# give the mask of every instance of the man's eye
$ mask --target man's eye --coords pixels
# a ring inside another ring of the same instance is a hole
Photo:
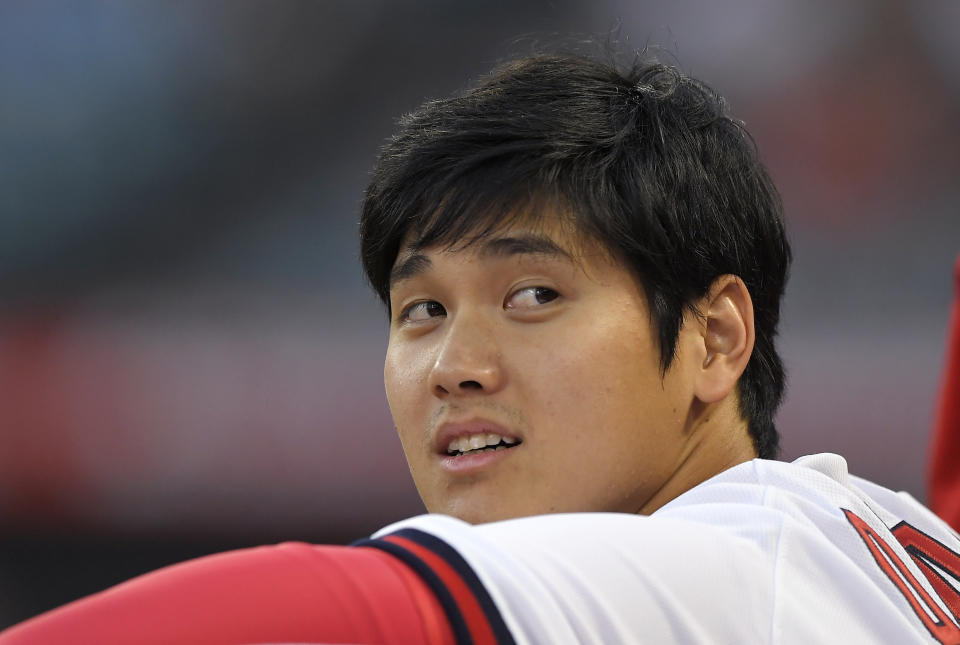
[[[518,290],[509,296],[505,304],[505,308],[530,308],[549,303],[559,297],[559,293],[552,289],[544,287],[528,287]]]
[[[411,305],[402,311],[399,317],[400,321],[405,322],[418,322],[428,320],[434,317],[446,315],[446,311],[441,304],[435,301],[423,301]]]

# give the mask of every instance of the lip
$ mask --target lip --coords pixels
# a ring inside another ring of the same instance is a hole
[[[468,421],[455,423],[445,423],[441,425],[435,437],[434,444],[434,449],[440,459],[441,468],[451,473],[466,474],[476,472],[502,460],[522,445],[523,438],[515,433],[492,421],[484,419],[473,419]],[[478,434],[480,433],[493,433],[517,440],[517,445],[507,449],[492,451],[481,452],[459,456],[454,456],[447,454],[447,448],[452,440],[461,436]]]
[[[477,473],[508,457],[515,450],[519,449],[519,445],[508,449],[457,456],[444,455],[440,459],[440,464],[443,470],[451,474],[466,475]]]

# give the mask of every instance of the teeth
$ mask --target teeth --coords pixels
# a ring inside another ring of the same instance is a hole
[[[488,449],[492,450],[497,449],[504,449],[504,446],[496,447],[502,442],[510,446],[520,442],[516,439],[503,436],[493,433],[485,433],[466,436],[455,437],[449,444],[447,452],[450,454],[465,453],[470,451]]]

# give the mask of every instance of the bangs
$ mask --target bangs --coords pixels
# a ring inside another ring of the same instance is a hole
[[[617,244],[616,222],[620,219],[612,210],[610,201],[603,194],[612,192],[606,177],[597,168],[584,173],[557,163],[538,168],[532,154],[516,158],[499,158],[481,163],[464,164],[468,169],[452,168],[440,173],[440,163],[409,173],[406,182],[397,182],[412,199],[394,200],[392,195],[380,202],[386,206],[377,215],[364,220],[364,226],[377,230],[378,235],[363,237],[370,246],[363,249],[368,278],[390,313],[390,274],[400,254],[419,252],[429,248],[447,251],[460,251],[516,229],[550,237],[575,256],[598,252],[634,271],[634,267]]]
[[[583,226],[573,214],[573,209],[555,191],[525,183],[505,189],[501,186],[488,187],[491,182],[471,181],[453,188],[432,208],[428,208],[410,218],[408,227],[403,235],[405,248],[416,252],[432,246],[449,251],[460,251],[511,229],[520,228],[533,232],[547,233],[568,240],[583,238]]]

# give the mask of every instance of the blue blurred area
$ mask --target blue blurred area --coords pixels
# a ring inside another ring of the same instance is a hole
[[[420,510],[382,394],[385,317],[362,281],[356,236],[359,203],[379,146],[401,114],[428,98],[448,95],[507,55],[527,53],[556,34],[605,34],[626,48],[660,45],[660,56],[715,85],[748,126],[782,191],[797,256],[780,341],[792,381],[780,421],[787,458],[819,450],[843,452],[855,472],[922,497],[928,432],[942,353],[953,261],[960,249],[960,39],[960,4],[953,2],[763,2],[473,1],[212,1],[196,3],[22,2],[0,3],[0,472],[0,625],[136,572],[129,563],[111,570],[110,543],[139,544],[144,569],[169,561],[171,540],[183,555],[263,539],[343,540]],[[29,579],[62,546],[63,584]],[[104,576],[88,576],[91,557]]]

